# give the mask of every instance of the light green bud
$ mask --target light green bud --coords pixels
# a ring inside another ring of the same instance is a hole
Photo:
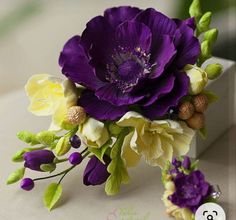
[[[189,13],[191,17],[196,17],[194,18],[198,21],[202,15],[200,0],[193,0],[192,4],[191,4],[189,9]]]
[[[17,137],[22,141],[26,143],[30,144],[36,140],[34,139],[36,139],[34,134],[30,132],[26,131],[21,131],[17,133]]]
[[[61,137],[58,142],[55,148],[56,154],[59,156],[61,156],[65,154],[70,150],[71,146],[69,141],[70,137],[68,136],[63,136],[65,137]]]
[[[23,160],[24,153],[27,152],[23,149],[21,150],[20,150],[13,155],[12,160],[14,162],[22,162]]]
[[[201,45],[201,53],[199,59],[199,63],[200,65],[206,61],[208,59],[212,57],[211,52],[211,43],[210,45],[209,41],[206,40],[202,42]]]
[[[198,31],[201,33],[209,30],[210,22],[211,24],[212,13],[210,12],[206,12],[201,18],[197,26],[198,27]]]
[[[218,29],[212,29],[208,30],[206,33],[205,31],[204,38],[204,39],[202,40],[207,41],[212,44],[212,43],[216,42],[218,35]]]
[[[185,71],[188,76],[189,76],[190,80],[190,86],[189,93],[192,95],[196,95],[202,92],[206,85],[208,81],[207,73],[202,69],[196,66],[191,65],[187,65],[185,68]]]
[[[44,164],[40,165],[40,169],[45,172],[52,172],[56,169],[56,165],[53,163],[49,164]]]
[[[223,71],[223,66],[221,64],[217,63],[215,64],[211,64],[207,65],[207,68],[206,66],[205,70],[209,79],[212,80],[213,80],[220,76],[220,75]]]
[[[50,131],[43,131],[39,132],[36,136],[36,137],[38,141],[39,142],[44,145],[46,145],[46,146],[51,144],[52,143],[53,143],[56,138],[56,136],[54,132]]]

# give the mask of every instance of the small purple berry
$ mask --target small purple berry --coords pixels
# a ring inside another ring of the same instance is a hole
[[[191,165],[191,161],[189,157],[185,156],[183,161],[182,164],[182,165],[185,169],[189,169]]]
[[[82,155],[78,152],[76,152],[72,153],[69,157],[69,162],[73,165],[77,165],[81,163],[83,159]]]
[[[70,143],[73,148],[79,148],[81,144],[81,141],[77,135],[75,135],[70,138]]]
[[[25,178],[23,179],[22,180],[20,186],[23,190],[29,191],[33,189],[34,187],[34,181],[30,178]]]

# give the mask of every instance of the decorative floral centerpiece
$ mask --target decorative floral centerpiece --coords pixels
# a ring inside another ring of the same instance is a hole
[[[103,16],[98,16],[89,21],[81,36],[75,36],[68,40],[60,53],[59,62],[62,72],[66,79],[60,79],[54,76],[46,74],[40,74],[32,76],[25,86],[26,92],[30,100],[29,111],[38,116],[52,116],[52,122],[48,130],[42,131],[36,134],[28,131],[22,131],[17,134],[18,138],[31,146],[18,151],[13,157],[13,162],[23,162],[23,166],[9,176],[7,183],[11,184],[21,180],[21,188],[25,190],[32,190],[37,181],[46,179],[59,177],[58,181],[50,184],[45,191],[44,200],[45,205],[50,211],[62,194],[62,180],[72,169],[76,169],[81,162],[87,163],[84,173],[83,181],[85,185],[99,185],[105,183],[105,192],[109,195],[114,195],[119,192],[121,184],[127,184],[129,180],[128,168],[136,166],[142,157],[150,166],[157,166],[166,171],[166,167],[174,157],[184,156],[188,153],[193,136],[197,129],[204,137],[206,133],[205,120],[204,114],[209,104],[216,100],[216,96],[209,91],[205,90],[208,80],[212,80],[221,74],[222,68],[221,64],[210,64],[203,69],[202,64],[211,57],[211,49],[217,37],[218,31],[210,28],[211,12],[202,13],[199,0],[194,0],[190,8],[190,18],[183,20],[170,18],[152,8],[144,10],[138,8],[126,6],[106,9]],[[200,171],[190,170],[184,166],[181,172],[177,166],[168,176],[169,182],[165,179],[167,191],[163,198],[168,207],[174,205],[183,209],[192,214],[203,198],[210,195],[210,185],[206,182]],[[24,177],[25,169],[48,173],[48,176],[33,179]],[[198,190],[193,192],[194,196],[187,203],[186,201],[192,192],[192,179],[198,179]],[[66,170],[52,174],[56,170],[58,163],[68,163]],[[184,197],[178,197],[179,193],[187,187]],[[170,214],[178,219],[174,213],[168,208]],[[190,162],[184,162],[190,166]]]

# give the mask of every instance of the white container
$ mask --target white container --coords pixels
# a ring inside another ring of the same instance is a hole
[[[216,80],[209,82],[206,89],[211,91],[215,93],[219,97],[218,101],[210,105],[206,113],[206,122],[208,133],[207,139],[203,140],[197,132],[193,140],[191,148],[189,153],[189,157],[196,158],[206,150],[210,145],[214,144],[215,141],[234,124],[235,120],[235,115],[234,111],[235,105],[235,88],[234,90],[236,79],[235,81],[236,67],[235,62],[227,60],[216,58],[212,58],[205,64],[212,63],[221,63],[224,67],[224,71],[222,75]]]

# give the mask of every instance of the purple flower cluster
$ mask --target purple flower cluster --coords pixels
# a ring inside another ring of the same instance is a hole
[[[79,105],[83,107],[89,115],[99,120],[115,120],[122,116],[133,107],[138,107],[138,111],[150,119],[154,119],[164,115],[173,107],[177,106],[181,98],[188,93],[189,85],[189,78],[183,71],[185,64],[195,64],[200,52],[200,46],[199,41],[194,35],[194,19],[190,19],[183,21],[172,19],[151,8],[144,10],[133,7],[118,7],[107,9],[102,16],[98,16],[89,21],[81,36],[73,36],[65,45],[60,56],[59,61],[63,74],[74,82],[82,85],[86,88],[83,92],[79,101]]]
[[[170,172],[175,175],[173,175],[173,181],[175,185],[176,190],[169,198],[172,203],[182,208],[188,208],[193,212],[195,213],[196,211],[212,193],[212,187],[209,183],[205,181],[205,178],[202,172],[198,170],[191,171],[190,169],[191,165],[191,161],[190,161],[189,157],[185,157],[183,161],[182,162],[176,159],[174,159],[172,163],[175,168]],[[187,170],[189,170],[189,174],[185,174],[184,172],[181,172],[181,168],[183,168]],[[175,170],[176,172],[173,171]]]

